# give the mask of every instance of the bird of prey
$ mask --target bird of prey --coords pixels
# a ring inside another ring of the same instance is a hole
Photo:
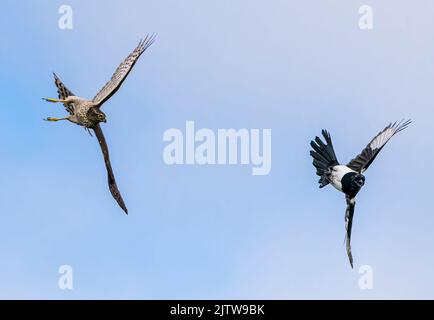
[[[345,238],[347,253],[351,267],[353,268],[353,259],[351,251],[351,233],[355,204],[355,197],[365,183],[365,178],[363,174],[368,168],[388,141],[397,133],[407,128],[411,120],[403,121],[391,123],[372,139],[359,155],[353,159],[346,165],[339,164],[333,146],[331,136],[326,130],[322,130],[322,134],[325,140],[325,144],[318,136],[310,144],[313,149],[310,151],[317,174],[320,178],[319,183],[321,188],[329,184],[329,183],[337,189],[345,194],[347,206],[345,216],[346,237]]]
[[[84,127],[89,133],[93,130],[99,142],[103,155],[108,177],[108,183],[111,194],[127,215],[128,213],[125,203],[118,189],[111,165],[109,155],[107,144],[99,123],[107,121],[106,116],[101,110],[101,106],[117,92],[139,58],[143,53],[155,40],[155,35],[147,36],[139,44],[119,66],[114,73],[111,78],[92,100],[79,97],[74,94],[64,85],[56,74],[54,74],[54,79],[58,94],[59,99],[43,98],[46,101],[54,103],[62,103],[69,115],[63,118],[57,118],[49,117],[43,120],[50,121],[54,121],[67,120],[71,122]]]

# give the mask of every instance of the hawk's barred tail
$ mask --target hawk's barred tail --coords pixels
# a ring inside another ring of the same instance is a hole
[[[73,93],[65,86],[57,75],[53,72],[54,80],[55,84],[57,88],[58,98],[62,100],[64,100],[68,97],[70,96],[74,96],[74,93]],[[64,103],[64,105],[67,111],[72,115],[74,114],[74,107],[72,104],[68,104]]]
[[[322,130],[322,134],[324,137],[327,144],[326,144],[317,136],[314,141],[311,141],[311,147],[314,149],[310,151],[310,154],[313,158],[313,164],[317,170],[317,175],[321,177],[319,181],[321,188],[329,184],[329,180],[330,168],[334,166],[339,164],[335,154],[330,134],[326,130]]]

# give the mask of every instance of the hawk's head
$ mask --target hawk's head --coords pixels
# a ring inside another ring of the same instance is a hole
[[[87,117],[93,122],[97,123],[104,122],[104,123],[107,122],[106,117],[106,116],[99,108],[93,107],[88,110]]]

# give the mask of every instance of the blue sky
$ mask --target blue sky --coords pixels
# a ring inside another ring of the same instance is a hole
[[[374,30],[365,32],[358,28],[359,6],[368,3],[356,1],[263,1],[255,0],[227,1],[10,1],[2,1],[4,16],[0,23],[1,46],[0,179],[0,298],[85,299],[95,298],[146,299],[242,298],[273,299],[434,298],[434,276],[430,268],[434,260],[434,219],[431,206],[434,152],[434,144],[431,132],[433,109],[434,4],[430,1],[370,1],[374,11]],[[164,131],[170,128],[184,128],[186,120],[194,120],[197,128],[272,128],[272,172],[267,176],[251,176],[251,166],[168,166],[162,161]],[[349,266],[343,245],[345,199],[331,187],[319,190],[309,153],[309,142],[323,127],[331,131],[338,158],[344,163],[356,155],[385,124],[403,118],[413,118],[413,126],[390,141],[367,173],[366,185],[358,196],[353,231],[354,271]],[[103,125],[118,183],[131,215],[124,215],[108,191],[103,160],[96,140],[71,123],[46,123],[42,118],[66,114],[61,105],[44,103],[40,98],[57,96],[51,73],[55,71],[74,93],[91,99],[142,37],[151,32],[159,34],[155,43],[141,58],[120,90],[104,107],[109,122]],[[70,4],[74,11],[74,30],[58,29],[58,7],[63,4]],[[73,267],[74,290],[58,289],[58,269],[62,264]],[[374,289],[360,291],[358,267],[370,264],[374,273]]]

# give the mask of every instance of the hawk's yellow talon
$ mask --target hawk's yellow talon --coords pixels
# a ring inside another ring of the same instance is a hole
[[[48,102],[55,103],[66,103],[66,100],[55,99],[51,98],[41,98],[44,100]]]
[[[55,118],[49,117],[43,120],[48,121],[55,121],[66,120],[69,118]]]

